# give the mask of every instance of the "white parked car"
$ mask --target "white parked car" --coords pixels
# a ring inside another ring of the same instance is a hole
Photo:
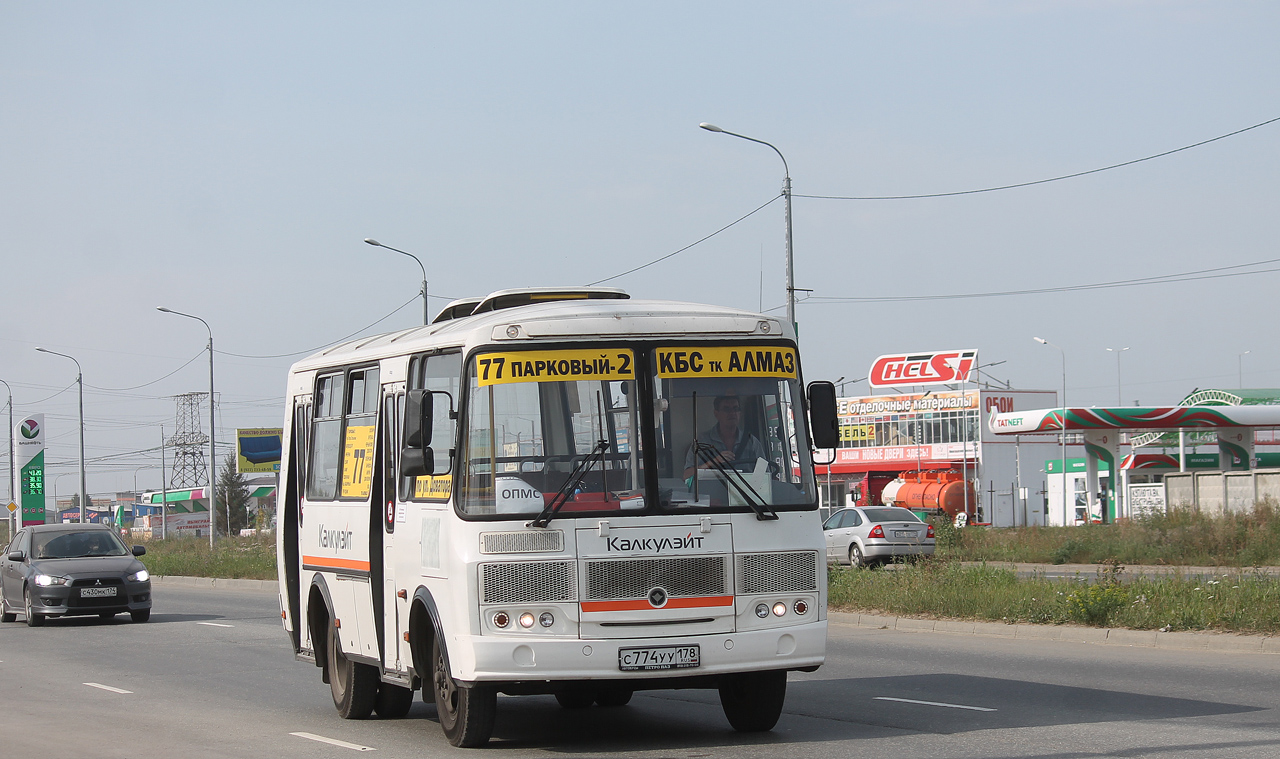
[[[868,506],[843,509],[832,514],[824,523],[827,563],[849,564],[854,567],[869,566],[890,561],[897,557],[929,556],[934,553],[936,540],[933,527],[923,522],[912,512],[904,508]]]

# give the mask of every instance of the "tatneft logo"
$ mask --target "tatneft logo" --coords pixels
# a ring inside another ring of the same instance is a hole
[[[1009,418],[997,418],[995,420],[995,424],[996,428],[1004,428],[1023,425],[1023,417]]]
[[[20,432],[26,439],[33,439],[39,435],[40,431],[40,427],[36,420],[31,419],[24,421],[20,427]]]
[[[687,536],[636,538],[609,537],[606,542],[607,550],[611,552],[646,553],[659,553],[702,548],[703,536],[693,536],[691,532]]]
[[[883,387],[903,385],[947,384],[967,381],[976,361],[976,350],[957,350],[916,354],[897,354],[880,356],[873,364],[868,377],[869,384],[874,387]]]

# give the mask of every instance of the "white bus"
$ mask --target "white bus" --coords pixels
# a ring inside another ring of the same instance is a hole
[[[491,735],[498,695],[553,694],[564,708],[624,706],[637,689],[717,688],[728,721],[739,731],[769,731],[781,715],[788,671],[812,671],[825,661],[827,577],[810,448],[835,446],[835,394],[831,383],[814,382],[804,396],[797,347],[786,325],[771,316],[696,304],[632,300],[620,289],[513,289],[450,304],[429,326],[353,341],[298,362],[289,371],[278,539],[282,621],[298,657],[316,663],[343,718],[404,717],[419,687],[453,746],[482,746]]]

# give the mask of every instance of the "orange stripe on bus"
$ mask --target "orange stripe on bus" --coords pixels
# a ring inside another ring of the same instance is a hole
[[[303,556],[303,564],[336,569],[346,569],[368,571],[370,570],[370,562],[364,561],[334,558],[309,556]]]
[[[626,600],[624,601],[585,601],[580,603],[581,610],[585,612],[631,611],[651,610],[656,609],[646,600]],[[672,598],[661,608],[670,609],[704,608],[733,606],[734,596],[717,596],[715,597]]]

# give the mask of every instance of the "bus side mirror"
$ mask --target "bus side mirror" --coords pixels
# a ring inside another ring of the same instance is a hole
[[[435,458],[434,451],[429,447],[421,448],[407,447],[402,451],[400,468],[402,477],[415,477],[430,476],[435,474],[434,468]]]
[[[417,389],[408,391],[406,399],[403,440],[406,449],[424,449],[430,444],[433,426],[433,403],[432,392],[425,390]]]
[[[838,447],[839,433],[835,385],[828,381],[816,381],[809,384],[807,390],[812,443],[816,449],[833,449]]]

